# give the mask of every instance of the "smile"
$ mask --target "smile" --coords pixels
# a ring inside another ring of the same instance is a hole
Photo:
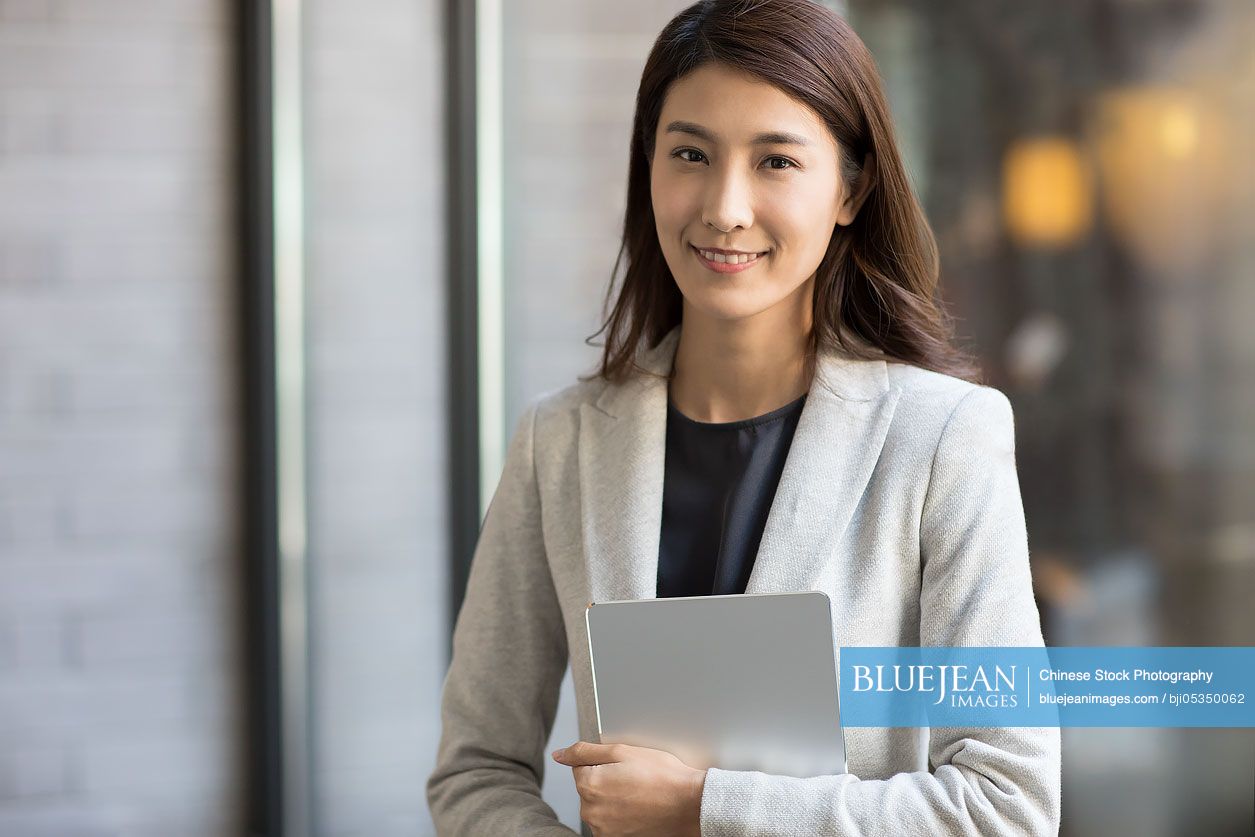
[[[708,251],[704,251],[690,245],[701,261],[707,268],[720,273],[735,273],[749,268],[756,264],[767,251],[760,253],[745,255],[727,255]]]

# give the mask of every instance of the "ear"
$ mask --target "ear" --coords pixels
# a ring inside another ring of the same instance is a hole
[[[874,155],[869,151],[865,156],[861,173],[857,181],[840,206],[837,218],[838,225],[847,226],[852,223],[863,203],[870,194],[874,181]]]

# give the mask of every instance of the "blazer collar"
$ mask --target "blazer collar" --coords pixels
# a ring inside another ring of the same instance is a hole
[[[766,523],[746,593],[832,588],[821,576],[845,571],[852,556],[832,556],[878,461],[900,391],[890,386],[885,361],[854,359],[831,350],[821,352]],[[607,385],[594,403],[582,402],[578,444],[582,537],[591,602],[656,597],[664,476],[668,383],[681,329],[677,325],[638,362],[653,375],[639,374],[622,383]]]

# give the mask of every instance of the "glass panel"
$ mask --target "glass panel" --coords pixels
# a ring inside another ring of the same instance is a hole
[[[309,504],[315,818],[317,834],[415,835],[432,833],[423,786],[434,765],[439,733],[439,695],[446,662],[448,561],[445,462],[444,168],[442,162],[444,91],[439,3],[353,2],[306,1],[306,144]]]

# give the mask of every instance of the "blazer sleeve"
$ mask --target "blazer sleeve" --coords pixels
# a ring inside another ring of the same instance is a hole
[[[555,718],[561,681],[568,662],[568,650],[561,613],[542,540],[540,504],[534,460],[534,431],[537,407],[534,403],[522,414],[508,448],[502,476],[490,503],[472,559],[465,597],[455,624],[451,662],[443,686],[441,705],[442,730],[435,766],[426,786],[429,808],[438,834],[462,837],[477,835],[573,835],[541,797],[546,748]]]
[[[708,770],[701,806],[701,833],[707,837],[762,837],[803,833],[847,837],[871,835],[1057,835],[1060,827],[1061,761],[1059,728],[930,728],[929,771],[903,772],[887,779],[861,780],[850,773],[800,779],[749,771]],[[1013,415],[1008,399],[996,389],[980,386],[965,395],[951,413],[940,436],[921,513],[920,641],[923,646],[1043,646],[1040,621],[1031,586],[1025,519],[1014,459]]]

